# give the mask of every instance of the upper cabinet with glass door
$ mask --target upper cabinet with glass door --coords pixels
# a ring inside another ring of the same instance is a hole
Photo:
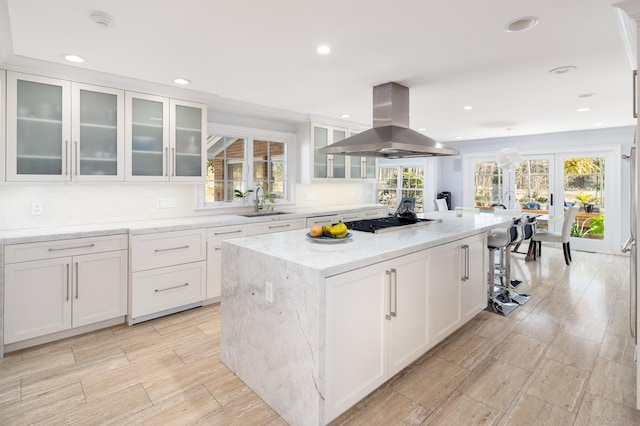
[[[339,141],[345,138],[348,130],[329,126],[325,126],[313,124],[311,127],[312,131],[312,142],[313,150],[312,154],[313,174],[313,178],[346,178],[346,158],[342,155],[322,154],[317,152],[322,148]]]
[[[314,179],[325,178],[354,179],[375,179],[376,167],[375,157],[363,157],[326,154],[319,153],[319,150],[329,145],[344,139],[348,133],[346,129],[336,127],[313,124],[311,126],[312,154],[311,163],[313,166],[313,172],[312,176]],[[349,135],[355,134],[357,132],[349,132]]]
[[[119,90],[18,73],[7,72],[7,143],[6,172],[8,181],[117,181],[123,179],[123,120],[124,92]]]
[[[206,178],[205,171],[205,156],[204,129],[206,129],[206,106],[157,96],[128,92],[126,94],[127,115],[126,119],[127,163],[126,179],[136,181],[168,181],[203,182]]]
[[[376,179],[376,162],[374,157],[360,157],[350,156],[348,159],[350,165],[349,170],[349,179]],[[349,136],[357,134],[357,132],[350,131]]]
[[[4,70],[0,70],[0,129],[5,129],[5,121],[6,113],[5,115],[6,95],[6,73]],[[5,180],[5,149],[0,149],[0,182]],[[5,147],[5,132],[0,130],[0,147]]]

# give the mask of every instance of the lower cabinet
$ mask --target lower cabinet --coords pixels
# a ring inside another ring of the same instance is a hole
[[[187,230],[135,235],[131,237],[131,282],[129,293],[128,321],[130,325],[182,310],[201,305],[206,297],[206,270],[207,266],[206,239],[205,229],[193,229]]]
[[[127,235],[114,236],[5,246],[4,287],[4,343],[9,344],[89,325],[124,316],[126,312],[127,282]]]
[[[374,265],[329,278],[326,283],[326,390],[325,395],[327,419],[331,419],[353,405],[413,361],[428,349],[427,300],[427,252],[421,252],[398,259]]]
[[[432,250],[429,259],[428,311],[429,315],[429,333],[431,344],[437,344],[486,307],[487,297],[485,280],[486,274],[486,238],[483,234],[449,243]],[[442,265],[455,265],[446,268]]]
[[[452,333],[486,307],[485,262],[486,240],[485,233],[412,254],[331,277],[326,280],[325,343],[325,420],[329,422],[348,409]]]
[[[240,237],[246,234],[244,225],[234,225],[230,226],[210,228],[207,231],[207,268],[206,291],[206,299],[212,301],[218,301],[221,295],[222,279],[222,260],[221,251],[222,241],[227,239]]]

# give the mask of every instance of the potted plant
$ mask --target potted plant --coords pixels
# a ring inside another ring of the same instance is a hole
[[[597,198],[591,195],[586,194],[582,193],[580,193],[576,196],[576,200],[582,203],[585,212],[587,213],[591,213],[593,209],[593,203],[597,201]]]
[[[244,192],[238,189],[235,189],[234,192],[234,196],[237,198],[242,198],[244,204],[247,204],[247,199],[248,195],[254,192],[254,191],[250,189]]]

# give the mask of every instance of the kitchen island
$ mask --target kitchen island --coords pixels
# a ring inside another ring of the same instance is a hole
[[[441,219],[440,222],[379,234],[352,231],[352,238],[336,243],[321,243],[306,236],[307,230],[297,230],[269,235],[229,240],[223,243],[223,259],[221,352],[222,361],[281,416],[292,425],[321,425],[330,422],[472,318],[486,306],[486,231],[496,227],[505,227],[509,219],[480,214],[458,217],[452,212],[437,212],[425,217]]]

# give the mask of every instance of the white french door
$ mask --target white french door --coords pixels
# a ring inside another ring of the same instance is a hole
[[[515,170],[498,170],[494,156],[467,157],[465,169],[471,171],[465,181],[465,204],[488,209],[492,203],[518,207],[530,214],[542,214],[539,229],[554,232],[561,232],[565,208],[574,204],[582,206],[572,230],[571,249],[607,253],[617,253],[620,240],[621,177],[619,164],[620,147],[604,147],[581,151],[565,150],[552,154],[523,153],[523,163]],[[586,208],[577,198],[581,198],[592,206]]]

